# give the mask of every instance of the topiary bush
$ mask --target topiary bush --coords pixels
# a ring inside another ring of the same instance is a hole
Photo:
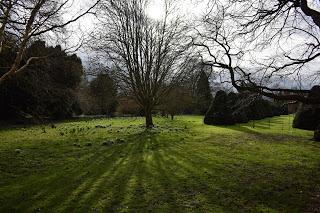
[[[316,105],[302,104],[299,108],[294,119],[293,123],[293,127],[296,128],[308,130],[315,130],[320,124],[320,105]],[[320,100],[320,86],[314,86],[311,90],[311,91],[308,97],[311,98],[319,98]]]
[[[205,124],[212,124],[225,125],[232,124],[234,123],[234,119],[231,113],[231,109],[229,104],[228,101],[228,95],[223,91],[218,91],[210,107],[205,116],[204,121]]]
[[[264,118],[282,114],[283,109],[279,106],[275,105],[269,101],[264,99],[259,95],[248,93],[238,93],[240,94],[232,93],[227,94],[223,91],[219,91],[216,96],[211,105],[204,119],[204,124],[219,125],[226,125],[238,123],[245,123],[251,120],[259,120]]]

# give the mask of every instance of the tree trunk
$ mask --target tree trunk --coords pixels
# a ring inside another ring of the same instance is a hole
[[[314,132],[314,139],[315,141],[319,141],[320,143],[320,125],[319,125]]]
[[[147,109],[149,110],[145,110],[146,125],[146,128],[150,128],[154,127],[152,116],[152,114],[151,110]]]
[[[171,114],[171,120],[174,120],[174,116],[175,115]]]

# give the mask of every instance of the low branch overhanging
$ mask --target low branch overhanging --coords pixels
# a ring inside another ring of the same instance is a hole
[[[256,0],[246,1],[236,0],[225,7],[231,7],[232,5],[241,4],[243,9],[229,11],[229,17],[239,24],[240,28],[237,34],[243,36],[252,36],[245,38],[256,42],[266,34],[265,32],[269,33],[269,38],[263,38],[261,45],[265,47],[273,41],[278,40],[278,42],[282,38],[286,39],[292,35],[303,34],[308,37],[305,39],[309,41],[304,43],[305,52],[300,56],[298,58],[290,56],[290,54],[284,54],[285,59],[290,60],[280,65],[274,66],[264,65],[272,69],[276,72],[283,69],[298,66],[302,67],[306,64],[314,61],[320,58],[319,51],[320,44],[318,31],[320,28],[320,11],[311,8],[310,3],[306,0],[277,0],[274,5],[272,1],[264,0]]]
[[[305,13],[304,14],[312,18],[313,22],[320,28],[320,12],[313,9],[309,7],[308,2],[307,0],[301,0],[300,5],[301,10]],[[295,0],[298,1],[300,0]]]
[[[290,78],[299,80],[299,88],[302,88],[301,79],[301,75],[307,75],[306,70],[307,65],[314,63],[320,58],[319,28],[320,12],[313,9],[309,6],[306,0],[279,0],[274,3],[270,0],[252,0],[248,1],[234,0],[220,2],[215,0],[215,4],[216,11],[207,13],[203,18],[200,32],[196,30],[193,42],[195,46],[199,47],[207,57],[201,57],[207,59],[202,62],[214,68],[227,71],[231,84],[239,91],[245,90],[260,94],[271,98],[283,100],[297,100],[304,103],[319,104],[320,100],[308,97],[310,90],[298,89],[289,89],[271,85],[273,78]],[[261,58],[251,53],[260,53],[272,53],[267,56],[262,54]],[[288,44],[289,39],[298,41],[292,47]],[[304,36],[309,39],[305,42],[298,40],[299,36]],[[244,55],[232,52],[240,49]],[[275,52],[266,52],[262,51],[269,48]],[[287,48],[282,49],[282,45],[288,45]],[[256,67],[252,70],[244,67]],[[259,60],[254,60],[256,56]],[[312,71],[308,74],[312,75]],[[248,65],[249,62],[252,66]]]
[[[19,68],[19,69],[15,71],[15,75],[20,73],[24,71],[33,61],[44,59],[51,57],[54,54],[50,54],[45,56],[41,56],[35,57],[35,56],[28,58],[28,59],[24,65]],[[1,76],[0,81],[0,86],[2,81],[3,81],[3,82],[10,79],[12,77],[10,72],[6,72],[5,74]],[[12,67],[7,67],[10,68]]]
[[[231,83],[236,90],[240,91],[247,91],[260,94],[267,97],[279,100],[296,100],[303,103],[312,104],[319,104],[320,100],[312,98],[310,98],[307,96],[310,91],[311,90],[282,89],[284,88],[270,88],[266,86],[262,86],[255,84],[247,73],[246,79],[236,79],[236,70],[238,69],[243,70],[239,67],[232,67],[232,58],[230,54],[227,50],[225,53],[230,61],[227,63],[220,61],[218,61],[216,57],[210,52],[210,47],[202,43],[197,43],[193,41],[193,45],[200,47],[204,47],[208,53],[213,59],[213,61],[207,62],[203,61],[204,64],[217,68],[223,69],[228,71],[230,75]],[[283,94],[283,92],[287,93],[289,94]],[[223,45],[222,43],[219,44]]]

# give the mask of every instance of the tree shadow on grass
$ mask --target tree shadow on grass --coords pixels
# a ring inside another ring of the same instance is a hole
[[[38,181],[28,177],[19,177],[25,181],[15,184],[18,188],[15,192],[5,198],[8,202],[0,207],[1,211],[21,211],[26,210],[31,212],[37,210],[49,211],[53,210],[65,212],[76,211],[87,212],[96,210],[104,210],[108,212],[114,212],[128,208],[136,208],[141,210],[149,207],[148,202],[156,202],[149,199],[152,194],[146,197],[146,193],[152,184],[148,178],[153,176],[152,181],[157,180],[150,172],[154,173],[154,170],[150,171],[147,169],[149,165],[146,157],[155,150],[159,148],[158,144],[160,143],[156,138],[157,133],[148,132],[128,136],[126,144],[116,145],[108,147],[92,147],[91,150],[87,147],[82,148],[90,150],[86,153],[79,154],[79,162],[72,165],[68,165],[71,169],[65,170],[65,165],[57,166],[57,168],[50,170],[49,174],[37,175]],[[173,208],[174,204],[167,207]],[[163,169],[160,173],[165,174]]]
[[[100,211],[107,212],[137,212],[154,211],[175,212],[196,211],[200,212],[221,211],[243,211],[255,209],[257,205],[265,206],[271,209],[278,210],[299,208],[304,199],[296,191],[307,186],[302,185],[302,179],[316,173],[311,167],[302,174],[295,175],[300,168],[293,167],[290,171],[286,171],[279,167],[271,167],[261,164],[257,165],[253,162],[248,161],[239,163],[243,159],[228,153],[222,153],[223,149],[217,149],[216,152],[211,152],[210,147],[201,147],[197,142],[187,143],[177,142],[176,138],[151,131],[147,131],[130,135],[126,139],[127,143],[108,147],[100,147],[82,148],[88,150],[79,156],[78,163],[70,165],[70,169],[66,170],[60,166],[50,171],[50,175],[39,176],[39,180],[31,182],[21,181],[18,192],[19,197],[7,197],[8,202],[1,210],[14,210],[18,212],[41,210],[45,211],[82,212]],[[21,196],[22,192],[27,192],[27,197]],[[218,155],[209,159],[207,155]],[[284,174],[280,178],[275,174]]]
[[[294,141],[305,141],[309,139],[302,135],[296,135],[293,129],[287,129],[283,127],[279,126],[275,127],[273,123],[271,123],[270,128],[268,123],[267,122],[263,122],[263,123],[259,122],[254,125],[254,126],[250,123],[242,124],[238,124],[230,126],[220,126],[218,127],[223,128],[243,133],[245,133],[249,136],[253,136],[259,139],[261,139],[261,141],[278,142],[282,142],[284,140],[289,141],[287,140]]]
[[[179,166],[181,182],[186,183],[185,186],[192,190],[194,194],[201,194],[204,199],[199,205],[201,207],[205,206],[212,207],[211,210],[218,209],[222,209],[228,212],[249,211],[256,209],[263,208],[270,210],[293,212],[301,211],[304,207],[308,199],[308,192],[312,190],[314,184],[320,184],[316,177],[320,175],[316,168],[309,168],[307,169],[300,165],[290,166],[289,169],[284,166],[275,166],[247,161],[242,161],[240,164],[237,156],[220,156],[217,161],[205,158],[204,150],[199,151],[191,150],[185,153],[168,146],[167,155],[167,162],[173,162]],[[306,184],[306,177],[310,182]],[[182,190],[178,194],[185,194]],[[187,201],[192,201],[192,198],[188,198]],[[223,164],[223,157],[225,160]]]
[[[25,185],[21,191],[27,191],[31,189],[36,194],[29,193],[27,201],[31,203],[27,208],[30,212],[34,209],[44,209],[48,210],[53,209],[60,205],[67,205],[71,202],[77,201],[79,195],[87,194],[90,190],[94,183],[99,179],[101,175],[98,170],[100,165],[104,162],[106,163],[105,168],[106,167],[112,171],[112,166],[110,162],[105,162],[104,156],[94,155],[90,160],[73,165],[73,169],[72,167],[71,170],[63,172],[58,169],[55,174],[49,176],[39,177],[38,183],[34,183],[30,186],[29,184]],[[112,154],[114,157],[118,152],[115,150]],[[114,164],[115,166],[119,163],[115,162]],[[64,167],[59,169],[64,170]],[[101,151],[100,154],[104,154]]]

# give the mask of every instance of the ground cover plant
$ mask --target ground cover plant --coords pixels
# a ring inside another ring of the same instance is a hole
[[[203,124],[203,116],[179,116],[174,120],[163,118],[155,118],[156,127],[150,131],[144,128],[144,118],[134,118],[94,119],[63,122],[50,125],[8,127],[0,130],[0,212],[145,212],[149,211],[162,212],[305,212],[319,208],[320,184],[320,144],[311,140],[313,132],[291,128],[292,116],[282,116],[231,126],[207,126]]]

